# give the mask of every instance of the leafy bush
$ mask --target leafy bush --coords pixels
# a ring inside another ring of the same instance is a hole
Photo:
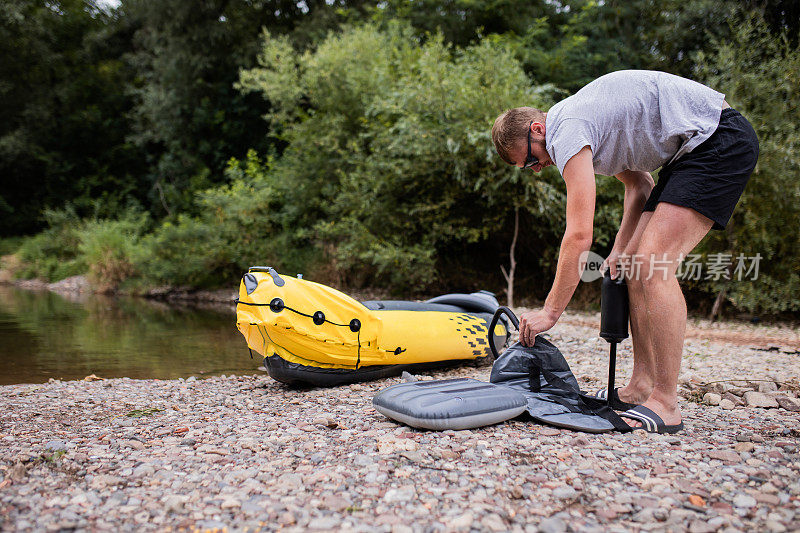
[[[218,232],[198,218],[180,214],[175,222],[165,222],[142,240],[140,252],[135,259],[135,265],[144,278],[151,282],[179,286],[203,286],[207,282],[223,244],[218,237]]]
[[[275,224],[272,207],[280,201],[266,175],[271,162],[262,160],[251,150],[245,161],[231,160],[226,173],[231,184],[207,190],[197,194],[195,199],[201,214],[197,216],[180,215],[173,221],[167,221],[142,240],[135,263],[137,269],[146,281],[177,286],[204,287],[232,286],[246,267],[262,262],[266,259],[277,259],[276,241],[269,236]],[[273,265],[280,267],[284,264],[278,259]]]
[[[371,11],[372,24],[349,26],[319,39],[325,28],[336,27],[333,17],[290,39],[282,26],[264,34],[257,67],[240,71],[238,88],[244,93],[220,108],[213,106],[234,88],[221,83],[222,92],[198,106],[194,85],[208,83],[204,76],[183,79],[183,97],[151,91],[167,78],[158,78],[140,93],[153,98],[133,111],[141,118],[160,106],[186,116],[177,121],[149,113],[166,131],[147,130],[135,147],[127,141],[97,160],[84,157],[78,167],[61,157],[48,157],[47,197],[75,198],[78,212],[95,216],[83,222],[72,207],[44,213],[48,229],[19,243],[20,275],[54,280],[89,271],[96,283],[110,288],[127,280],[147,285],[230,286],[250,264],[269,264],[285,272],[303,272],[320,281],[346,286],[372,285],[403,294],[503,286],[499,265],[507,264],[516,207],[521,208],[516,277],[519,293],[544,296],[551,283],[564,224],[564,185],[554,167],[536,175],[506,166],[494,153],[489,135],[493,119],[506,108],[528,104],[544,108],[607,71],[622,68],[657,68],[695,78],[719,90],[753,123],[761,142],[760,162],[726,233],[714,233],[701,244],[702,253],[762,254],[760,277],[754,283],[701,280],[688,285],[706,303],[719,296],[741,309],[775,313],[800,311],[800,279],[794,266],[800,257],[796,226],[800,213],[798,142],[800,107],[800,63],[794,19],[779,20],[767,10],[771,28],[757,15],[728,16],[742,3],[669,0],[655,10],[652,1],[601,2],[533,3],[520,12],[484,5],[443,6],[435,2],[391,2]],[[621,216],[623,188],[615,179],[599,177],[594,249],[601,254],[609,248]],[[148,191],[168,215],[147,236],[148,219],[131,211],[116,220],[101,219],[132,195],[143,201]],[[273,146],[265,160],[252,151],[242,160],[231,159],[223,177],[213,170],[229,154],[224,146]],[[71,140],[62,146],[42,146],[43,154],[59,154],[71,147],[75,131],[84,131],[81,111],[57,137]],[[136,72],[165,73],[175,65],[169,52],[150,62],[146,48]],[[261,127],[230,117],[255,116],[253,99],[263,97],[269,110]],[[71,193],[62,197],[64,179],[87,167],[95,169],[70,182]],[[192,112],[204,127],[178,131]],[[105,83],[126,76],[115,59]],[[153,188],[140,185],[154,177],[154,165],[166,170]],[[482,38],[471,20],[495,20],[483,26],[491,34]],[[12,252],[18,243],[1,241],[0,253]],[[17,220],[43,201],[44,196],[16,214]],[[0,212],[19,206],[0,197]],[[127,108],[122,100],[102,106],[108,110]],[[180,72],[206,71],[207,67],[179,66]],[[226,33],[216,15],[206,20]],[[186,44],[178,41],[163,50],[178,50]],[[229,71],[213,76],[217,81],[231,78]],[[90,155],[100,146],[90,135]],[[4,140],[12,149],[18,135]],[[161,189],[167,175],[176,181]],[[121,120],[107,128],[127,128]],[[412,22],[390,21],[394,15]],[[439,27],[450,43],[434,32]]]
[[[17,275],[23,279],[38,278],[51,282],[58,281],[67,277],[84,273],[86,269],[86,265],[78,249],[80,241],[79,232],[81,222],[71,205],[61,210],[45,210],[43,214],[47,227],[44,231],[34,236],[25,239],[19,249],[18,253],[22,266]]]
[[[16,253],[20,247],[24,240],[22,237],[7,237],[5,238],[0,238],[0,256]]]
[[[260,92],[273,106],[266,119],[289,145],[268,175],[281,201],[274,216],[279,225],[269,228],[271,238],[279,239],[287,248],[316,250],[328,262],[334,262],[349,284],[375,284],[406,293],[428,289],[439,280],[453,254],[460,254],[462,268],[474,272],[486,264],[498,275],[505,250],[497,248],[497,240],[511,242],[503,232],[517,205],[525,206],[532,223],[526,232],[527,242],[537,251],[536,258],[547,257],[557,243],[556,231],[562,225],[563,192],[552,169],[540,176],[524,175],[495,156],[489,135],[493,119],[504,109],[521,105],[550,107],[554,86],[532,87],[508,46],[490,39],[463,49],[451,49],[437,35],[421,43],[406,26],[394,24],[382,29],[370,24],[329,35],[314,51],[296,52],[287,39],[266,34],[258,68],[241,72],[241,88]],[[483,251],[476,260],[465,256],[475,245]],[[481,284],[481,278],[475,275],[472,284]]]
[[[61,210],[47,210],[44,215],[48,228],[35,236],[24,239],[17,254],[21,264],[17,274],[21,278],[39,278],[53,283],[67,277],[88,273],[92,282],[102,291],[112,290],[135,273],[134,260],[141,235],[148,229],[149,215],[135,210],[126,211],[117,219],[79,219],[72,207]]]
[[[78,231],[79,243],[78,248],[81,254],[83,263],[88,267],[89,278],[97,289],[103,292],[114,290],[123,282],[136,273],[134,265],[140,238],[148,226],[149,214],[130,211],[117,220],[86,220]]]

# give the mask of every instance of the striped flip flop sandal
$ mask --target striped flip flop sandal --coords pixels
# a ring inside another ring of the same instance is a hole
[[[620,414],[621,417],[639,421],[644,425],[641,427],[632,429],[643,429],[649,433],[670,434],[674,434],[684,429],[684,425],[682,421],[678,424],[674,425],[669,425],[665,424],[662,418],[654,412],[648,408],[640,405],[633,408]]]

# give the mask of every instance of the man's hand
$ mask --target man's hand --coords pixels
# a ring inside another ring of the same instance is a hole
[[[605,272],[606,268],[610,270],[610,274],[612,279],[617,279],[618,274],[622,274],[620,266],[620,258],[622,253],[615,248],[611,250],[609,256],[605,260],[600,271]]]
[[[540,333],[548,330],[553,327],[558,320],[559,316],[543,308],[539,310],[526,312],[521,316],[520,323],[520,331],[519,340],[525,346],[530,347],[534,345],[536,336]]]

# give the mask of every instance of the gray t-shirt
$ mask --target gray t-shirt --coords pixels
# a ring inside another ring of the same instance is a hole
[[[562,174],[567,161],[587,145],[591,147],[595,172],[604,175],[615,175],[625,170],[653,171],[689,152],[713,134],[718,126],[725,95],[696,82],[663,72],[632,70],[622,70],[605,75],[590,83],[571,96],[554,105],[546,115],[546,148],[551,158]]]

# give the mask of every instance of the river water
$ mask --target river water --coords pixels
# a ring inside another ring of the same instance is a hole
[[[66,296],[50,292],[29,291],[0,285],[0,384],[40,383],[52,378],[65,380],[81,379],[91,374],[104,378],[118,377],[167,379],[181,377],[226,374],[254,374],[263,362],[259,356],[250,360],[245,340],[236,328],[234,308],[202,309],[182,304],[168,304],[129,297],[112,297],[97,295]]]

